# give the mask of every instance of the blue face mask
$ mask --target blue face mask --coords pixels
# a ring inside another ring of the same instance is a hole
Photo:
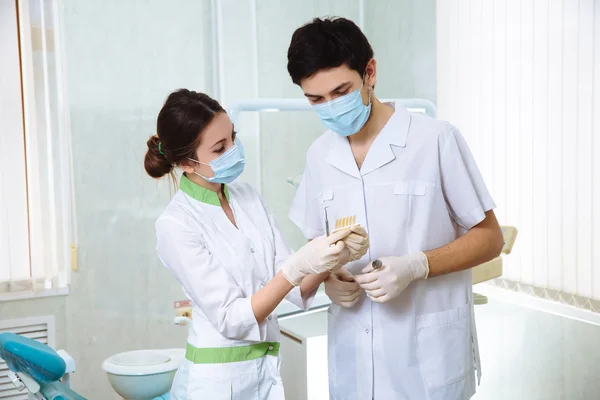
[[[363,103],[361,95],[362,85],[361,88],[326,103],[313,105],[313,107],[318,114],[323,124],[328,128],[344,137],[350,136],[358,132],[364,125],[370,116],[371,108],[371,101],[369,95],[369,103],[366,107]]]
[[[234,145],[216,159],[207,164],[193,159],[189,159],[200,164],[211,166],[214,176],[212,177],[206,177],[199,174],[194,171],[195,174],[201,177],[208,182],[214,183],[227,184],[231,183],[241,175],[245,166],[245,153],[242,143],[237,139],[234,140]]]

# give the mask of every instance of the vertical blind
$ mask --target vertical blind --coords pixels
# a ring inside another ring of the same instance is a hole
[[[0,67],[0,117],[0,234],[0,292],[45,289],[63,287],[67,284],[73,231],[69,124],[63,77],[63,60],[59,0],[32,0],[18,1],[0,0],[0,49],[7,60]]]
[[[437,5],[438,118],[449,120],[464,133],[498,206],[496,212],[501,224],[514,225],[519,229],[519,237],[513,254],[506,260],[503,278],[492,284],[600,312],[600,3],[593,0],[438,0]]]
[[[30,276],[27,199],[24,130],[22,114],[22,105],[21,80],[19,56],[19,38],[16,2],[3,0],[0,3],[0,52],[2,59],[0,63],[0,282],[25,279]]]

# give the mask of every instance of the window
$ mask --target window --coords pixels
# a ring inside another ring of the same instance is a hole
[[[57,0],[0,0],[0,116],[0,300],[63,293],[68,284],[74,238],[69,122],[66,105],[63,75],[64,70],[59,5]]]

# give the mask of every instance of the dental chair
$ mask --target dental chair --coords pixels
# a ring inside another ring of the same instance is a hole
[[[87,400],[70,389],[70,374],[75,371],[74,361],[66,351],[62,350],[56,351],[46,345],[23,336],[8,332],[0,334],[0,358],[4,359],[10,371],[8,376],[19,391],[27,390],[29,394],[29,399],[50,400]]]
[[[501,226],[504,241],[504,245],[500,255],[494,259],[477,266],[472,269],[472,283],[473,285],[501,277],[503,273],[503,259],[506,255],[510,254],[514,245],[518,231],[516,227],[512,226]],[[475,305],[487,304],[487,297],[474,292],[473,295]]]

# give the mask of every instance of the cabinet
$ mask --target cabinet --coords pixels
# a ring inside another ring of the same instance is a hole
[[[327,337],[327,309],[322,309],[283,318],[279,321],[282,335],[280,351],[281,359],[281,374],[285,388],[286,400],[328,400]]]

